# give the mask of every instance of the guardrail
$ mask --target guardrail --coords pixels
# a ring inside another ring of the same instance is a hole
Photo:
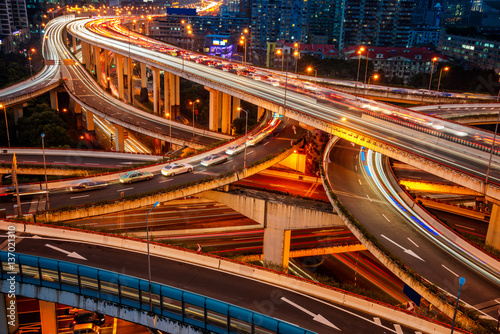
[[[14,271],[16,282],[70,292],[149,312],[190,325],[216,333],[262,333],[313,334],[313,332],[274,318],[217,300],[168,286],[151,282],[151,303],[149,292],[149,284],[146,280],[78,264],[29,255],[0,251],[0,258],[1,262],[0,273],[3,280],[10,279]]]

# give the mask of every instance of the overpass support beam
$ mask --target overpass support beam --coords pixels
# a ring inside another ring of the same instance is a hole
[[[58,98],[57,91],[58,90],[51,90],[50,93],[50,106],[51,108],[56,110],[59,112]]]
[[[27,104],[18,104],[20,105],[16,105],[13,107],[14,113],[15,124],[17,125],[19,118],[23,117],[23,107]]]
[[[101,82],[102,78],[102,68],[100,60],[101,50],[101,48],[97,47],[93,47],[94,55],[94,65],[97,82]]]
[[[259,106],[258,109],[258,113],[257,117],[259,120],[262,116],[266,111],[267,110],[263,107]]]
[[[73,50],[73,54],[75,54],[76,56],[77,48],[77,40],[75,36],[72,36],[72,42]]]
[[[128,57],[127,60],[127,73],[128,95],[129,99],[128,102],[133,105],[134,97],[133,77],[133,62],[132,58]]]
[[[85,110],[85,126],[88,132],[89,131],[94,131],[94,114],[90,111],[86,109]]]
[[[110,87],[110,80],[107,79],[110,78],[110,69],[109,71],[110,64],[109,53],[105,48],[103,53],[104,61],[104,68],[105,74],[104,72],[105,78],[104,88],[109,89]]]
[[[54,303],[40,300],[39,303],[41,323],[41,327],[42,333],[58,333],[57,322],[56,304]]]
[[[180,78],[172,73],[164,72],[164,95],[165,103],[164,107],[165,113],[172,113],[172,119],[176,119],[180,114]]]
[[[116,66],[117,70],[116,70],[118,82],[118,93],[119,93],[118,97],[123,100],[124,98],[124,81],[123,74],[124,76],[123,69],[123,56],[117,54],[116,56],[115,54],[116,60]]]
[[[204,88],[209,91],[210,95],[209,110],[209,129],[213,131],[219,131],[221,122],[221,116],[222,92],[206,87]]]
[[[240,109],[241,102],[240,98],[234,97],[233,96],[232,116],[231,121],[233,121],[236,119],[241,117],[241,111],[238,110],[239,107]]]
[[[124,129],[122,126],[115,124],[113,124],[113,125],[115,129],[114,138],[114,150],[117,152],[123,152],[125,151],[124,146]]]
[[[156,68],[152,67],[151,68],[153,80],[153,111],[155,114],[159,114],[160,112],[160,70]]]
[[[89,70],[90,57],[89,46],[90,45],[81,40],[82,63],[84,64],[85,69]]]
[[[500,250],[500,208],[498,204],[494,203],[493,204],[492,212],[486,236],[486,241],[485,239],[486,244],[493,246],[495,249]]]
[[[291,230],[286,230],[276,224],[272,223],[268,219],[268,223],[264,231],[263,258],[264,261],[269,263],[281,265],[284,271],[286,271],[288,267],[290,250]]]
[[[143,88],[147,88],[147,82],[146,65],[145,63],[141,63],[140,65],[141,71],[141,89]]]
[[[231,111],[232,113],[231,102],[231,95],[224,93],[222,93],[221,114],[221,131],[224,133],[229,134],[231,131],[231,124],[232,118]]]

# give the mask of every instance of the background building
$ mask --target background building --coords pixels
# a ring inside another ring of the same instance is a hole
[[[27,39],[30,37],[29,26],[25,0],[0,0],[0,47],[3,52],[12,52],[16,43],[19,41]]]

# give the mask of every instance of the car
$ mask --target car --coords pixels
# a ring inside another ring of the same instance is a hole
[[[78,316],[80,314],[91,312],[86,310],[74,307],[73,307],[65,310],[65,314],[70,315]]]
[[[245,149],[245,143],[241,143],[243,144],[232,145],[227,148],[225,152],[226,154],[230,155],[234,155],[239,153]]]
[[[161,173],[165,176],[174,176],[177,174],[179,174],[193,171],[193,166],[189,164],[177,163],[172,163],[168,164],[162,168]]]
[[[250,146],[254,146],[264,139],[270,133],[266,132],[263,132],[258,134],[250,136],[247,139],[247,145]]]
[[[129,172],[121,175],[120,178],[120,182],[128,184],[134,182],[153,179],[154,175],[153,174],[149,172],[135,171],[131,171]]]
[[[104,315],[98,312],[85,312],[74,316],[74,320],[69,324],[70,329],[71,328],[78,324],[92,324],[97,326],[101,326],[105,323],[105,319],[106,320]]]
[[[205,166],[209,166],[225,162],[228,160],[228,156],[227,155],[219,154],[212,154],[214,155],[210,155],[201,160],[201,165]]]
[[[91,323],[88,323],[84,324],[76,324],[73,329],[73,334],[92,334],[99,333],[100,331],[100,327],[95,325]]]
[[[73,192],[81,192],[85,191],[96,190],[104,188],[109,184],[104,182],[95,181],[91,179],[85,179],[83,180],[79,180],[74,183],[70,186],[70,191]]]

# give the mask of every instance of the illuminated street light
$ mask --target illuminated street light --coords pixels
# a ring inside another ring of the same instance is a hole
[[[315,79],[314,82],[316,85],[317,81],[317,70],[311,67],[308,67],[307,69],[307,73],[308,72],[314,71],[315,75]]]
[[[195,116],[194,111],[195,103],[199,103],[201,101],[198,99],[195,101],[190,101],[189,103],[192,107],[193,126],[193,134],[192,139],[194,143],[195,126],[194,124],[195,120]]]
[[[10,137],[9,133],[7,117],[6,112],[6,108],[4,104],[0,104],[0,108],[3,108],[4,110],[5,120],[6,128],[8,143],[8,147],[10,147]]]
[[[282,66],[281,70],[283,73],[284,63],[284,52],[280,49],[279,48],[276,52],[277,55],[280,56],[281,56],[282,62]]]
[[[443,70],[444,71],[446,71],[444,72],[449,71],[449,67],[445,67],[441,69],[440,72],[438,83],[437,90],[437,92],[439,92],[441,79],[442,75]]]
[[[366,86],[365,84],[363,96],[364,97],[366,93],[366,91],[370,83],[370,81],[373,77],[373,80],[377,80],[379,77],[378,73],[373,75],[368,78],[368,83]]]
[[[452,324],[451,330],[450,334],[453,334],[454,330],[455,322],[456,315],[458,307],[460,294],[461,292],[462,286],[465,284],[466,280],[464,277],[460,277],[459,280],[459,289],[456,302]]]
[[[433,57],[432,59],[432,63],[430,77],[428,88],[429,91],[431,88],[432,79],[433,75],[433,70],[435,62],[439,59],[437,57]]]
[[[35,51],[35,49],[33,48],[29,50],[29,55],[28,55],[30,70],[30,76],[33,76],[32,69],[32,64],[31,59],[32,61],[32,55]]]
[[[244,111],[246,114],[245,132],[245,140],[244,157],[244,165],[243,169],[245,170],[246,169],[247,155],[247,148],[248,130],[248,111],[245,110],[239,107],[236,109],[239,111]]]

